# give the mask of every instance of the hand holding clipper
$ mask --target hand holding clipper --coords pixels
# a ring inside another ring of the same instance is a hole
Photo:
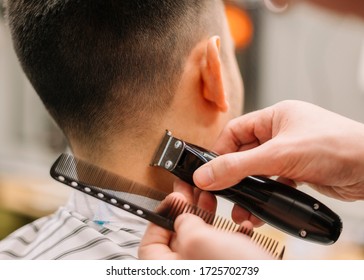
[[[330,209],[319,201],[312,197],[298,190],[286,185],[264,177],[256,176],[248,176],[236,185],[224,190],[212,192],[217,195],[223,197],[240,206],[246,209],[259,218],[269,224],[285,232],[301,239],[326,244],[331,244],[335,242],[341,234],[342,228],[342,223],[340,217]],[[169,131],[167,131],[159,147],[151,164],[155,166],[163,167],[181,179],[194,186],[192,177],[195,170],[205,163],[218,156],[214,153],[205,149],[173,137]]]

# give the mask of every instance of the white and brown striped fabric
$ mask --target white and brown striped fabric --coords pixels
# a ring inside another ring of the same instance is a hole
[[[59,208],[57,212],[49,216],[41,218],[19,229],[0,242],[0,259],[44,259],[48,260],[59,259],[65,260],[66,259],[78,260],[91,259],[136,259],[138,247],[147,225],[148,221],[89,196],[75,190],[71,196],[69,201],[66,206]]]

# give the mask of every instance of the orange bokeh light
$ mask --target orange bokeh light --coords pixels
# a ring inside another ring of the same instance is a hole
[[[251,42],[253,35],[253,24],[250,17],[246,11],[236,6],[227,4],[225,6],[225,10],[231,34],[234,40],[236,49],[242,49],[246,47]]]

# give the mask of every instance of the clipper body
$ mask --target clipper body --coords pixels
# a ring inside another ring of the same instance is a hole
[[[330,209],[319,201],[312,197],[296,189],[268,178],[257,176],[249,176],[236,185],[224,190],[212,192],[246,209],[259,218],[271,225],[289,234],[304,240],[316,242],[323,244],[331,244],[335,242],[341,234],[342,228],[342,223],[340,217]],[[219,155],[205,149],[173,137],[171,133],[167,131],[159,147],[151,164],[155,166],[163,167],[181,179],[194,186],[193,172],[202,165]]]

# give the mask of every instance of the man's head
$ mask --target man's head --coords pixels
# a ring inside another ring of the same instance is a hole
[[[194,62],[201,64],[213,71],[201,71],[201,86],[207,101],[217,106],[222,113],[227,110],[226,101],[235,94],[240,95],[241,87],[233,55],[233,47],[226,29],[226,24],[223,17],[223,6],[220,0],[73,0],[43,0],[39,1],[9,0],[6,5],[7,14],[16,52],[26,74],[50,113],[65,133],[72,146],[83,145],[89,149],[109,146],[116,142],[117,136],[130,133],[142,135],[149,128],[157,127],[159,121],[171,115],[172,106],[185,106],[189,103],[176,105],[176,92],[183,90],[197,67],[189,69],[193,72],[185,73],[189,57],[194,53]],[[203,42],[201,46],[213,61],[194,50]],[[241,107],[241,97],[232,102],[237,113]],[[216,89],[224,91],[225,96],[216,95]],[[192,108],[182,108],[187,115]],[[203,126],[211,126],[216,119],[210,119],[210,123]],[[220,78],[225,81],[223,86],[217,82]],[[187,98],[179,97],[182,102]],[[206,79],[212,80],[205,84]],[[174,127],[162,127],[170,129]]]

